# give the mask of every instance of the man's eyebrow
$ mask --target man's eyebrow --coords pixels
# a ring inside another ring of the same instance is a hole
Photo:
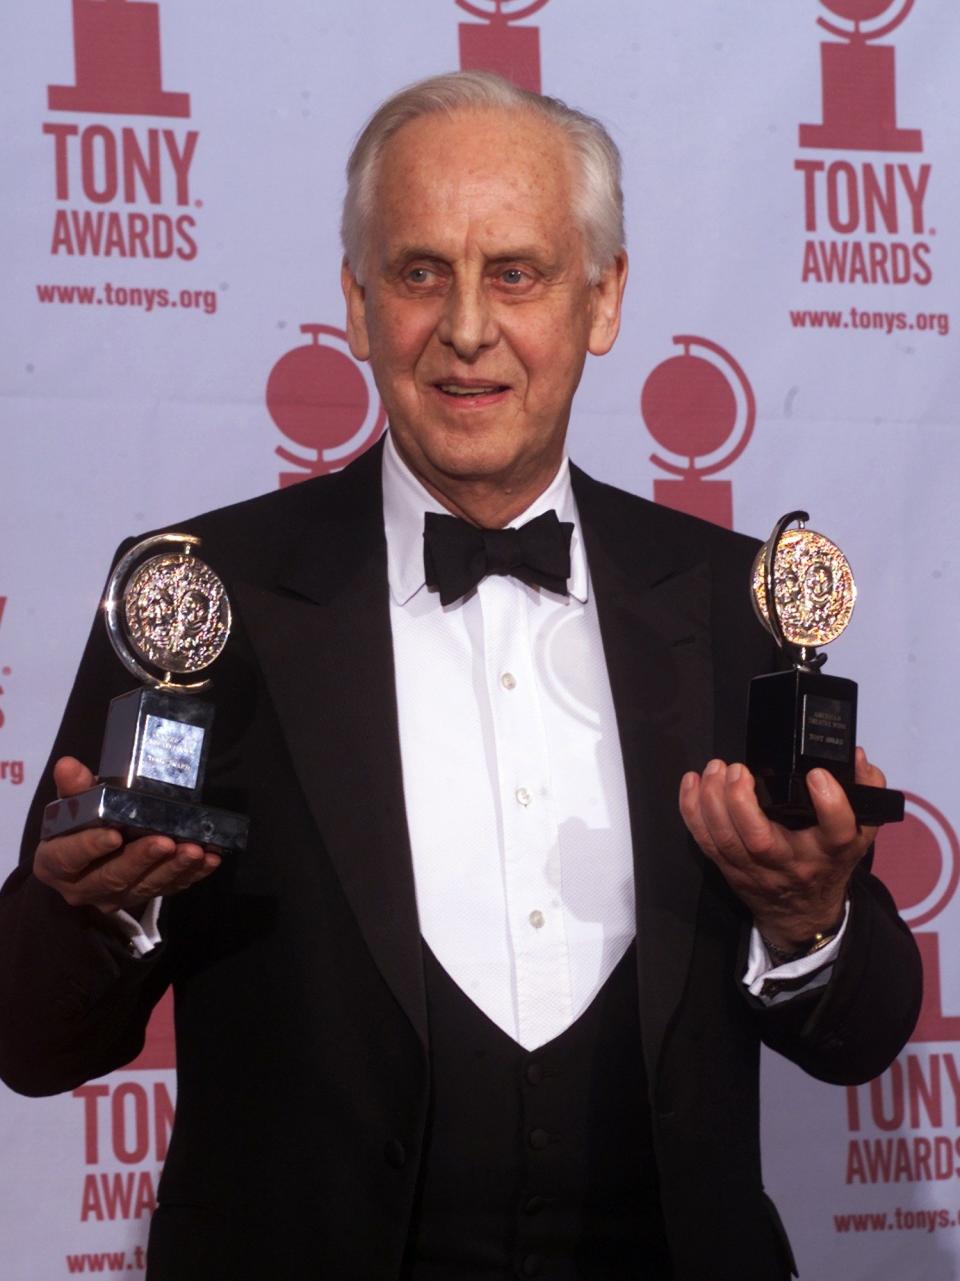
[[[487,262],[491,265],[499,265],[514,262],[532,262],[548,271],[558,266],[555,256],[546,251],[545,246],[532,245],[520,245],[498,253],[488,258]]]
[[[395,269],[407,262],[417,259],[425,259],[436,262],[447,262],[445,256],[435,249],[424,245],[412,245],[408,246],[402,246],[390,255],[386,262],[387,269]]]
[[[543,245],[528,244],[509,247],[485,259],[487,265],[496,266],[513,262],[532,262],[548,271],[555,270],[559,264]],[[395,270],[412,260],[427,260],[446,264],[450,261],[444,253],[429,245],[413,245],[399,247],[385,261],[386,270]]]

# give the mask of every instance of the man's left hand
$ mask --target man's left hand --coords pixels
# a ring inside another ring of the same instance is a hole
[[[792,832],[767,818],[759,808],[751,773],[745,766],[712,759],[701,776],[691,771],[681,781],[680,810],[686,825],[704,854],[714,862],[738,897],[747,905],[761,934],[778,948],[789,951],[820,932],[834,928],[843,916],[847,884],[854,869],[874,839],[876,828],[859,828],[842,787],[827,770],[813,769],[806,777],[818,825]],[[885,787],[885,777],[857,747],[855,774],[857,783]]]

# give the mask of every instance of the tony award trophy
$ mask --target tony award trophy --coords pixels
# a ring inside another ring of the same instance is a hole
[[[214,707],[195,695],[210,685],[209,679],[189,679],[210,666],[223,651],[231,628],[230,604],[222,581],[194,552],[200,540],[190,535],[167,533],[141,540],[119,560],[110,579],[102,606],[109,638],[120,661],[144,686],[114,698],[109,705],[96,786],[80,794],[48,804],[43,815],[42,839],[94,826],[114,826],[130,837],[155,832],[220,853],[245,849],[249,824],[247,817],[204,804],[201,799]]]
[[[765,814],[789,829],[799,829],[817,822],[804,777],[811,768],[825,768],[842,784],[858,822],[868,827],[904,819],[904,798],[902,792],[858,784],[854,781],[857,687],[855,681],[821,673],[826,657],[816,649],[836,639],[849,623],[857,594],[850,565],[840,549],[823,535],[805,527],[809,514],[797,510],[782,517],[757,555],[752,572],[752,598],[757,614],[791,663],[791,669],[752,679],[749,693],[746,762],[754,776],[760,805]],[[787,529],[795,521],[799,528]]]

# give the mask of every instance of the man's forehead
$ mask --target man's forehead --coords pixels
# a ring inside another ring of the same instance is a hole
[[[428,113],[405,123],[384,144],[380,162],[381,172],[398,164],[417,163],[418,156],[431,163],[436,152],[446,152],[450,158],[476,157],[477,162],[495,157],[504,170],[517,167],[518,153],[528,153],[539,158],[541,164],[568,174],[572,161],[571,148],[566,136],[557,125],[529,108],[471,107]]]
[[[567,220],[574,174],[569,143],[556,126],[529,111],[493,109],[465,109],[454,113],[432,114],[407,123],[386,143],[374,192],[374,210],[380,225],[380,234],[410,236],[418,223],[446,221],[451,229],[467,220],[479,231],[486,222],[498,238],[514,223],[518,241],[543,240],[548,225]]]

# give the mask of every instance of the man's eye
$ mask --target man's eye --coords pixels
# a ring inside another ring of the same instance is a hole
[[[417,285],[421,284],[425,284],[430,281],[432,274],[430,270],[424,267],[413,267],[408,270],[406,279],[409,283]]]
[[[520,285],[526,282],[528,278],[526,273],[519,268],[506,268],[501,273],[500,279],[507,285]]]

